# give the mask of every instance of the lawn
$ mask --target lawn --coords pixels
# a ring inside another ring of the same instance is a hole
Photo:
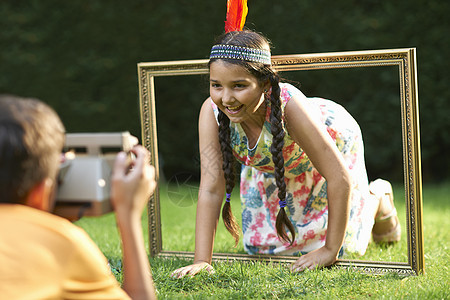
[[[214,275],[201,274],[193,278],[172,279],[169,274],[175,269],[190,263],[190,260],[150,258],[153,275],[160,299],[299,299],[383,298],[430,299],[450,299],[449,285],[450,279],[448,267],[450,260],[448,251],[450,220],[450,204],[449,199],[450,183],[441,184],[425,185],[423,191],[424,199],[425,275],[406,277],[390,274],[379,276],[364,274],[356,271],[334,268],[310,271],[299,274],[290,274],[286,265],[257,262],[225,262],[213,264],[216,271]],[[188,196],[181,200],[174,193],[173,187],[160,185],[163,243],[163,250],[194,251],[195,188],[186,187]],[[122,280],[120,244],[113,214],[108,214],[98,218],[84,218],[76,223],[85,229],[99,246],[110,262],[111,267],[118,280]],[[407,261],[406,248],[406,235],[403,234],[402,241],[394,246],[384,248],[371,243],[363,259],[372,260]],[[233,241],[221,223],[218,229],[214,252],[243,252],[242,245],[233,249]],[[394,187],[397,207],[402,224],[405,224],[405,207],[403,203],[404,195],[401,187]],[[232,207],[237,217],[239,215],[239,201],[236,193]],[[145,214],[143,220],[144,232],[148,233]],[[147,243],[148,238],[146,233],[145,238]]]

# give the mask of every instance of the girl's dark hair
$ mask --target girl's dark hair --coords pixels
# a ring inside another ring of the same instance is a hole
[[[270,82],[272,90],[270,96],[271,115],[270,113],[271,128],[271,132],[273,136],[271,151],[275,167],[275,177],[278,190],[278,195],[279,201],[286,201],[286,185],[284,179],[284,164],[283,151],[285,133],[282,124],[282,116],[280,96],[279,75],[272,69],[270,65],[265,65],[261,63],[230,59],[221,59],[229,63],[239,65],[243,67],[251,74],[257,78],[260,83]],[[231,148],[229,118],[220,109],[218,118],[219,124],[219,139],[221,147],[223,159],[223,167],[226,184],[226,192],[231,194],[235,184],[234,159]],[[225,44],[260,49],[270,50],[270,45],[267,39],[255,32],[251,31],[237,31],[223,34],[215,44]],[[283,241],[292,243],[295,239],[295,230],[287,215],[284,207],[281,207],[278,213],[276,221],[276,230],[278,235]],[[237,245],[239,238],[239,227],[234,217],[231,212],[230,203],[225,201],[222,211],[222,218],[227,229],[233,236]],[[286,231],[286,226],[291,233],[292,237],[290,238]],[[218,59],[210,59],[209,64],[212,63]]]

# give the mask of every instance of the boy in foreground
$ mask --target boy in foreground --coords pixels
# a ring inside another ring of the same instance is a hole
[[[111,272],[106,259],[96,245],[83,230],[64,219],[49,213],[53,208],[57,173],[64,141],[64,128],[58,116],[50,107],[36,99],[25,99],[13,96],[0,95],[0,295],[6,299],[56,299],[152,299],[156,298],[142,233],[141,216],[149,197],[156,186],[154,168],[148,164],[149,152],[141,146],[135,146],[132,150],[136,158],[133,162],[129,162],[124,152],[117,154],[111,181],[111,197],[122,242],[124,278],[122,289]]]

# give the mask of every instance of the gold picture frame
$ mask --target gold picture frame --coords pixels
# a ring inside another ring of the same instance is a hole
[[[388,66],[394,66],[398,67],[400,82],[400,97],[402,132],[403,158],[406,211],[406,227],[408,251],[408,262],[396,262],[353,260],[338,260],[334,265],[346,268],[355,268],[375,274],[382,274],[393,272],[403,275],[417,275],[424,272],[424,256],[422,218],[422,187],[419,131],[416,48],[339,52],[331,53],[305,54],[272,56],[272,64],[277,71],[292,71],[365,67]],[[142,143],[151,153],[151,163],[159,171],[155,100],[155,77],[166,76],[193,75],[208,74],[207,59],[193,60],[158,62],[144,62],[138,64],[139,93],[142,135]],[[174,257],[193,258],[194,252],[162,251],[161,221],[159,197],[159,193],[157,189],[148,202],[149,254],[153,257]],[[294,262],[297,257],[289,256],[255,255],[220,253],[216,253],[212,256],[214,261],[227,260],[262,260],[276,262]]]

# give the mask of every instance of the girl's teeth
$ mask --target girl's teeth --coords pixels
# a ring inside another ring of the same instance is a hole
[[[242,104],[237,106],[231,107],[226,107],[226,111],[227,110],[229,114],[238,114],[242,109],[244,105]]]

